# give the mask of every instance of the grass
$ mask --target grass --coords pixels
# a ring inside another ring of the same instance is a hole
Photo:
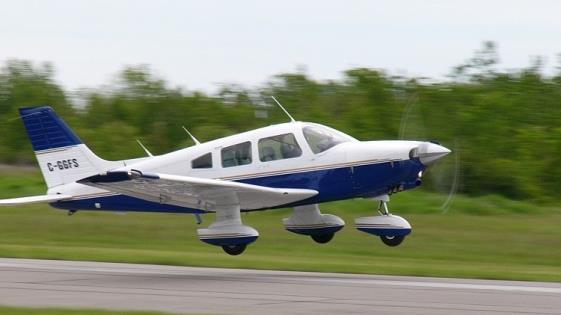
[[[74,309],[52,308],[34,308],[12,307],[8,307],[0,306],[0,314],[3,315],[78,315],[76,314],[83,315],[165,315],[169,313],[156,312],[136,311],[112,311],[92,309]]]
[[[97,212],[79,212],[72,216],[44,205],[33,205],[0,209],[0,257],[11,257],[106,261],[218,267],[294,270],[428,276],[528,280],[561,281],[561,210],[554,206],[541,206],[509,200],[496,196],[473,198],[458,196],[446,214],[439,208],[446,197],[421,191],[412,191],[394,196],[390,206],[393,211],[407,218],[413,226],[413,234],[398,248],[385,247],[379,239],[353,229],[354,217],[373,215],[375,204],[367,200],[353,200],[322,205],[323,212],[339,215],[347,222],[347,227],[335,237],[331,243],[323,245],[316,244],[309,238],[284,231],[281,219],[291,214],[289,209],[245,214],[242,220],[262,233],[259,240],[242,255],[234,257],[224,254],[220,248],[204,244],[197,239],[195,219],[190,215],[130,213],[126,215]],[[0,197],[11,197],[44,193],[44,187],[35,172],[21,175],[6,171],[0,178]],[[205,226],[214,220],[211,214],[203,217]]]

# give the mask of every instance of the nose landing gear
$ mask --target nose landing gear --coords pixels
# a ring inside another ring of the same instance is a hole
[[[390,214],[386,203],[389,202],[389,195],[382,195],[373,199],[380,201],[378,209],[380,215],[376,216],[356,218],[355,222],[356,228],[360,231],[374,235],[379,236],[383,243],[389,246],[394,247],[400,245],[406,236],[411,233],[411,226],[408,221],[403,218],[402,217]]]

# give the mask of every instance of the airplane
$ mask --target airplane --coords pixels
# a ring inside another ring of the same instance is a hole
[[[378,203],[378,215],[356,218],[355,225],[358,230],[377,236],[388,246],[398,246],[411,231],[411,225],[402,217],[390,213],[387,205],[392,194],[421,186],[423,173],[428,166],[452,152],[435,142],[415,141],[360,141],[342,132],[320,124],[297,121],[274,99],[291,121],[273,125],[202,143],[194,138],[195,145],[162,155],[152,155],[146,148],[147,157],[116,161],[104,160],[91,151],[50,106],[20,108],[20,114],[48,189],[45,195],[0,200],[0,206],[14,206],[33,203],[47,203],[54,208],[67,210],[69,215],[81,210],[129,212],[194,213],[200,223],[200,214],[215,213],[215,221],[207,227],[196,230],[202,242],[221,247],[229,255],[239,255],[258,238],[259,232],[241,221],[241,212],[293,207],[293,213],[282,221],[285,229],[294,233],[309,236],[317,243],[327,244],[346,224],[338,215],[322,214],[318,204],[339,200],[359,198],[370,198]]]

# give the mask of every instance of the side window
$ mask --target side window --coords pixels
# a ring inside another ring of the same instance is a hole
[[[276,160],[293,158],[298,157],[302,155],[302,151],[295,138],[293,134],[289,133],[265,138],[259,140],[258,145],[260,161],[264,162]]]
[[[207,153],[193,160],[192,159],[191,165],[192,169],[200,169],[211,168],[213,167],[212,162],[212,155],[211,153]]]
[[[252,162],[251,149],[251,142],[248,141],[235,145],[223,148],[221,151],[222,159],[222,166],[226,168],[226,167],[230,167],[249,164]]]

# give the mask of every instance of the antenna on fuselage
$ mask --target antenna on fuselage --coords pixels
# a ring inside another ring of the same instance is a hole
[[[153,154],[142,144],[140,140],[136,139],[135,139],[137,142],[146,153],[149,157],[153,157]]]
[[[289,113],[282,105],[274,96],[271,96],[271,97],[277,104],[285,113],[289,118],[290,118],[291,122],[296,122],[295,120]]]
[[[188,130],[185,126],[182,126],[182,127],[187,134],[189,135],[196,145],[200,145],[199,139],[198,141]]]

